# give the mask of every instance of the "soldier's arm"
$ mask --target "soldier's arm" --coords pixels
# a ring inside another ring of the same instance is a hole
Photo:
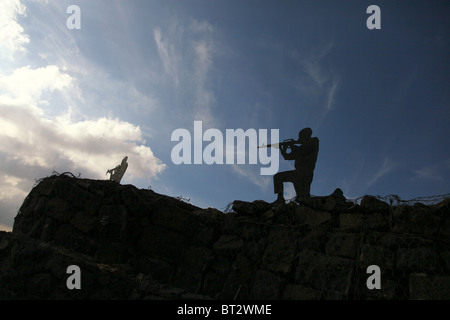
[[[288,153],[286,152],[287,148],[286,146],[282,145],[280,147],[281,154],[282,154],[284,159],[287,160],[295,160],[295,156],[292,148],[290,153]]]

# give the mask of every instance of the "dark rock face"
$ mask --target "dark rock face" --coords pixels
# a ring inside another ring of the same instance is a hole
[[[392,207],[368,196],[359,206],[348,203],[339,188],[331,196],[306,199],[300,203],[273,205],[261,200],[252,202],[234,201],[232,213],[223,213],[215,209],[202,209],[174,198],[110,181],[79,179],[61,175],[44,178],[29,194],[16,217],[12,233],[0,232],[0,299],[450,299],[450,208],[447,200],[436,206],[415,205]],[[66,285],[69,265],[77,265],[81,271],[81,289],[69,290]],[[366,272],[369,265],[378,265],[381,271],[381,289],[368,289],[366,283],[369,276]]]

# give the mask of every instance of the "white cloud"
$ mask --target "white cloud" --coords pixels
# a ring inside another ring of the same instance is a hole
[[[48,65],[48,66],[31,70],[30,66],[25,66],[17,69],[9,76],[0,75],[0,90],[7,92],[9,97],[16,98],[23,100],[33,101],[40,98],[41,94],[45,91],[61,90],[68,87],[72,84],[73,80],[69,75],[63,72],[56,65]]]
[[[79,113],[74,120],[74,109],[63,102],[77,102],[69,99],[75,90],[75,98],[80,99],[77,79],[71,76],[63,69],[55,65],[49,65],[39,68],[25,66],[18,68],[9,74],[0,74],[0,139],[0,178],[2,182],[0,189],[0,225],[10,226],[19,207],[37,179],[50,175],[54,171],[80,173],[84,178],[107,179],[106,170],[115,167],[127,155],[129,166],[122,183],[129,183],[134,179],[148,179],[149,182],[165,169],[165,165],[157,158],[146,144],[140,127],[128,122],[111,117],[89,118]],[[132,97],[131,102],[137,105],[127,106],[136,109],[153,102],[147,96],[143,95],[133,85],[125,85],[121,87],[113,81],[112,86],[126,91],[125,96]],[[47,109],[53,96],[57,91],[63,98],[61,104],[51,105],[52,111],[60,116],[49,115]],[[57,111],[58,106],[63,109]]]
[[[24,33],[23,27],[17,22],[18,16],[25,16],[26,9],[25,5],[21,4],[20,0],[2,0],[0,3],[0,50],[5,56],[11,59],[16,52],[25,51],[25,45],[30,42],[28,35]]]
[[[10,232],[12,231],[12,227],[9,225],[0,224],[0,230]]]
[[[127,171],[132,177],[153,177],[162,171],[165,166],[153,154],[149,147],[145,146],[140,128],[130,123],[115,119],[102,118],[93,120],[72,121],[69,115],[53,118],[46,118],[42,110],[32,105],[26,105],[0,104],[0,124],[6,128],[1,133],[0,151],[25,166],[38,166],[51,170],[64,167],[63,170],[76,170],[94,178],[100,178],[109,167],[113,166],[127,154],[132,164]]]
[[[165,169],[165,165],[154,155],[149,147],[145,146],[140,128],[130,123],[114,119],[103,118],[92,120],[72,121],[68,115],[53,119],[45,117],[44,111],[33,105],[9,104],[0,103],[0,124],[5,130],[0,131],[0,153],[4,158],[0,167],[0,175],[3,181],[0,193],[0,202],[8,202],[15,203],[23,200],[33,184],[34,180],[50,174],[54,170],[60,172],[70,171],[76,175],[81,172],[82,177],[97,179],[108,179],[105,175],[106,170],[115,167],[126,154],[128,158],[129,167],[123,181],[126,182],[138,177],[150,180],[155,177]],[[15,212],[11,212],[11,218]]]
[[[126,154],[129,158],[129,166],[123,181],[127,182],[135,178],[152,179],[165,169],[165,165],[154,156],[150,148],[145,145],[140,128],[128,122],[104,117],[97,119],[83,119],[73,120],[71,108],[58,117],[49,117],[37,104],[43,92],[56,90],[64,92],[70,90],[71,78],[53,66],[34,70],[27,68],[21,68],[10,76],[0,76],[0,89],[4,91],[0,98],[0,154],[3,159],[0,163],[0,176],[2,183],[0,190],[0,208],[9,212],[2,211],[1,224],[11,223],[16,211],[36,180],[53,172],[51,171],[81,173],[85,178],[106,179],[105,170],[115,167]],[[15,88],[15,83],[23,85],[20,89]],[[36,81],[37,77],[41,77],[42,81]]]

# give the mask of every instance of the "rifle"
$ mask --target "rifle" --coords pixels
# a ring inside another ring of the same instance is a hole
[[[111,174],[116,170],[118,169],[119,165],[115,167],[115,168],[107,170],[106,174],[105,175],[109,174],[107,173],[111,173]]]
[[[286,139],[281,142],[273,144],[269,144],[265,145],[263,144],[262,146],[258,146],[258,148],[270,148],[270,147],[278,149],[283,146],[286,146],[286,148],[292,148],[293,145],[300,142],[293,139]]]

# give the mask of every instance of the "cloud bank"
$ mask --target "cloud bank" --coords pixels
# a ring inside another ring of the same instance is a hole
[[[106,179],[105,171],[118,165],[124,156],[128,156],[129,166],[122,183],[129,183],[134,179],[153,179],[167,167],[154,154],[144,139],[140,127],[112,116],[89,118],[77,112],[75,118],[73,110],[80,109],[65,102],[82,104],[93,99],[84,99],[78,89],[78,80],[63,67],[55,63],[37,67],[23,64],[8,73],[4,70],[0,72],[0,178],[2,182],[0,189],[0,229],[9,230],[19,207],[37,179],[50,175],[54,170],[60,173],[68,171],[85,178]],[[2,1],[0,8],[0,51],[4,60],[13,59],[18,52],[25,52],[29,60],[41,60],[26,51],[25,45],[31,40],[17,21],[17,15],[26,16],[26,7],[18,1]],[[134,96],[139,92],[131,92]]]

